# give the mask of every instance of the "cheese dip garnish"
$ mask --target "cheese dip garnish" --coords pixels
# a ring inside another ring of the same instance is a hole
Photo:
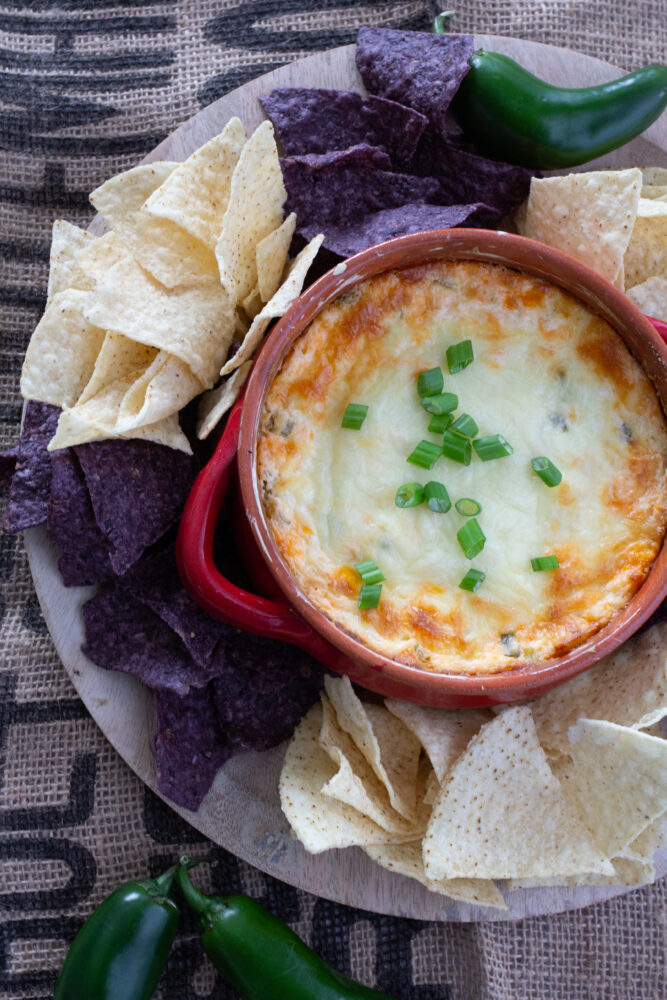
[[[372,648],[398,661],[441,672],[492,673],[562,654],[602,627],[639,589],[661,545],[666,525],[667,430],[651,384],[611,326],[552,284],[499,266],[473,262],[443,262],[386,273],[357,286],[321,312],[292,348],[268,392],[261,421],[257,465],[267,516],[283,559],[306,598],[341,627]],[[465,449],[472,441],[450,429],[432,430],[421,402],[432,383],[434,394],[456,393],[455,418],[467,413],[478,429],[471,455],[456,455],[451,440]],[[374,560],[385,576],[378,608],[359,610],[360,577],[353,567],[362,560]],[[474,498],[480,509],[473,520],[454,504],[443,513],[429,507],[418,487],[439,482],[449,498]],[[359,400],[369,407],[364,424],[354,435],[340,426],[347,404]],[[468,342],[475,359],[450,374],[451,347]],[[538,474],[547,455],[552,478],[563,478],[549,489]],[[549,556],[549,572],[534,572],[530,561]],[[429,464],[444,438],[451,444]]]

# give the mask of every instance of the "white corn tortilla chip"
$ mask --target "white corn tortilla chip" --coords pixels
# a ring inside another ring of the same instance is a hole
[[[203,394],[199,403],[197,421],[197,436],[201,441],[206,438],[232,406],[239,396],[252,367],[253,361],[248,361],[242,365],[228,378],[219,386]]]
[[[667,168],[661,167],[644,167],[642,170],[642,174],[643,184],[648,185],[667,185]]]
[[[242,308],[247,317],[250,319],[254,318],[261,310],[264,304],[260,295],[259,290],[256,286],[243,301],[242,304]]]
[[[667,322],[667,277],[652,276],[629,289],[627,294],[644,313],[654,318]]]
[[[259,345],[271,320],[283,315],[300,294],[308,271],[323,241],[324,236],[320,234],[310,241],[290,263],[286,279],[271,299],[254,319],[251,326],[238,351],[224,365],[220,374],[224,376],[238,367],[252,356]]]
[[[202,392],[202,385],[182,360],[161,350],[149,367],[135,381],[125,394],[121,403],[115,427],[116,433],[126,433],[135,428],[152,424],[173,413],[177,413],[192,399]]]
[[[581,719],[569,730],[572,765],[568,775],[570,788],[575,797],[584,820],[602,851],[611,858],[623,853],[650,824],[667,811],[667,741],[604,720],[594,719]]]
[[[109,232],[92,240],[79,250],[76,256],[76,264],[83,277],[81,287],[87,289],[93,288],[95,284],[109,268],[119,261],[130,256],[128,249],[114,232]]]
[[[223,220],[222,229],[215,251],[219,268],[220,278],[234,305],[241,303],[257,284],[256,248],[258,243],[281,224],[286,196],[272,124],[266,120],[256,130],[244,146],[233,173],[229,201]]]
[[[192,450],[186,437],[180,427],[177,414],[173,414],[151,425],[137,428],[123,435],[116,434],[114,425],[120,402],[132,383],[132,376],[128,376],[107,386],[96,396],[83,403],[61,413],[55,433],[48,446],[49,451],[93,441],[119,437],[149,440],[191,454]]]
[[[421,706],[401,701],[386,699],[385,703],[388,709],[406,725],[420,742],[429,757],[438,780],[441,784],[455,761],[463,752],[471,739],[483,725],[493,717],[490,712],[483,710],[449,711]]]
[[[282,276],[287,263],[289,250],[296,226],[296,213],[291,213],[277,229],[267,235],[258,243],[256,249],[257,281],[258,291],[263,302],[268,302],[276,292],[281,283]]]
[[[338,769],[322,788],[322,794],[346,803],[374,821],[377,825],[391,833],[419,836],[421,832],[392,809],[386,788],[376,775],[349,735],[339,726],[334,708],[326,694],[321,692],[322,724],[318,742]]]
[[[435,770],[431,770],[428,776],[423,801],[425,805],[432,806],[440,791],[440,787]]]
[[[524,227],[524,235],[563,250],[594,269],[611,282],[618,281],[625,252],[630,240],[639,204],[642,176],[638,168],[617,171],[607,170],[532,179]]]
[[[336,767],[318,743],[322,720],[322,709],[319,703],[312,707],[299,724],[287,748],[279,784],[281,807],[297,838],[310,853],[318,853],[327,849],[391,842],[397,835],[390,834],[361,813],[346,804],[322,795],[321,788],[335,775]]]
[[[175,168],[169,176],[148,198],[145,205],[146,211],[157,217],[170,220],[214,252],[217,241],[221,233],[223,219],[229,200],[232,175],[246,140],[245,130],[240,120],[235,117],[229,121],[222,132],[206,143]]]
[[[435,880],[446,878],[511,878],[576,874],[585,871],[613,874],[612,864],[598,849],[553,774],[538,741],[530,710],[527,706],[517,706],[505,710],[481,729],[453,767],[436,803],[423,844],[426,875]]]
[[[545,747],[569,754],[568,730],[580,718],[603,719],[636,729],[646,729],[667,713],[667,623],[660,623],[634,637],[590,669],[532,701],[531,706],[540,741]]]
[[[430,891],[445,895],[458,901],[501,909],[507,908],[503,897],[492,880],[472,879],[460,879],[433,881],[426,876],[423,865],[421,841],[414,841],[406,844],[394,845],[379,845],[362,848],[377,863],[389,870],[414,879],[427,887]]]
[[[641,192],[641,197],[646,198],[664,200],[667,198],[667,184],[648,184],[644,183]]]
[[[509,880],[508,885],[509,890],[554,887],[562,886],[576,888],[587,885],[603,886],[608,885],[639,885],[652,883],[655,878],[655,869],[650,861],[619,857],[611,860],[614,871],[612,875],[605,875],[584,873],[562,877],[538,878],[522,878]]]
[[[110,179],[92,193],[89,199],[137,261],[158,281],[168,288],[204,283],[216,275],[217,268],[214,254],[211,250],[169,219],[159,218],[146,211],[145,202],[179,164],[174,163],[156,162],[135,167]]]
[[[501,909],[507,908],[503,897],[493,881],[478,879],[461,879],[433,881],[426,876],[423,865],[421,841],[417,840],[403,844],[389,844],[369,846],[363,848],[370,858],[388,870],[414,879],[432,891],[459,901]]]
[[[204,285],[168,290],[154,280],[131,258],[125,258],[112,266],[87,295],[85,315],[91,322],[135,340],[179,357],[207,389],[216,382],[220,366],[228,351],[235,325],[235,318],[224,290],[215,280]]]
[[[667,202],[657,199],[643,199],[639,201],[638,211],[631,238],[624,257],[625,277],[626,288],[631,288],[651,277],[658,276],[667,279]]]
[[[88,293],[73,288],[54,294],[32,336],[26,352],[21,375],[21,392],[24,398],[38,400],[62,407],[73,405],[90,379],[106,333],[86,317],[84,309]]]
[[[357,696],[348,677],[327,677],[325,679],[325,689],[335,709],[338,723],[350,736],[388,792],[391,804],[395,810],[408,820],[415,821],[417,814],[416,788],[420,753],[421,748],[419,742],[403,723],[381,706],[362,703]]]
[[[52,232],[48,285],[47,290],[47,304],[51,301],[54,295],[69,288],[81,288],[84,276],[77,262],[77,254],[89,243],[94,241],[93,237],[88,233],[64,220],[59,219],[54,221]]]
[[[151,365],[158,353],[156,349],[137,342],[115,332],[107,332],[96,360],[93,372],[83,391],[76,402],[79,406],[97,394],[108,385],[130,375],[137,377]]]

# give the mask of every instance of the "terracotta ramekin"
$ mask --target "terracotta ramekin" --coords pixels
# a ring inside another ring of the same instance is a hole
[[[512,702],[535,696],[584,671],[629,638],[667,596],[667,548],[664,544],[642,587],[623,610],[593,636],[561,657],[492,675],[472,676],[435,673],[400,664],[368,648],[313,606],[296,585],[278,551],[265,517],[255,467],[256,442],[265,395],[291,346],[320,310],[356,283],[391,269],[439,260],[462,259],[499,263],[547,280],[569,292],[612,325],[649,376],[667,413],[667,349],[657,329],[623,293],[582,263],[554,249],[519,236],[493,231],[456,229],[423,232],[401,237],[371,248],[336,266],[311,286],[275,326],[257,358],[244,395],[232,411],[215,453],[196,481],[185,509],[179,532],[177,551],[182,580],[196,601],[212,615],[245,630],[283,640],[303,648],[333,670],[377,693],[426,705],[457,708]],[[238,473],[246,521],[241,517],[235,527],[252,580],[267,598],[241,590],[223,577],[213,562],[213,537],[223,498]]]

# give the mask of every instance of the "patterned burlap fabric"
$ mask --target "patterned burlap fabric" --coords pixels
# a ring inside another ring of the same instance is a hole
[[[379,2],[352,0],[165,0],[159,4],[139,0],[8,0],[0,3],[1,116],[0,227],[2,319],[0,447],[15,443],[21,411],[18,379],[23,351],[44,303],[51,223],[62,216],[85,227],[91,217],[87,193],[110,175],[133,164],[184,120],[217,97],[259,74],[312,52],[353,41],[357,27],[366,23],[426,29],[435,10],[426,0]],[[202,838],[145,788],[108,743],[77,698],[54,649],[41,616],[20,538],[0,536],[0,708],[3,767],[0,788],[0,900],[4,909],[0,953],[0,998],[50,998],[57,970],[84,916],[119,882],[165,868],[179,853],[209,850]],[[338,906],[274,881],[217,848],[219,864],[212,877],[216,887],[251,892],[289,923],[336,966],[394,996],[457,1000],[647,999],[665,997],[667,887],[665,881],[581,911],[513,923],[431,924],[383,917]],[[511,35],[566,46],[631,69],[649,61],[667,61],[665,0],[470,0],[457,6],[455,30]],[[232,996],[202,954],[194,929],[186,919],[158,996],[183,1000]]]

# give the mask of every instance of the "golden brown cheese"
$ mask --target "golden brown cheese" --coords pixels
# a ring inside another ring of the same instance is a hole
[[[667,434],[660,406],[648,380],[611,326],[552,284],[497,266],[474,262],[444,262],[391,272],[358,285],[323,311],[293,347],[267,395],[258,443],[257,468],[268,519],[283,558],[307,600],[363,643],[397,661],[441,672],[492,673],[562,654],[602,627],[637,592],[659,550],[665,531]],[[501,433],[515,449],[511,456],[483,463],[475,454],[468,468],[442,456],[430,472],[405,461],[420,440],[442,441],[427,431],[428,418],[416,390],[418,372],[440,366],[445,374],[445,390],[458,394],[458,410],[474,417],[481,435]],[[470,496],[483,505],[478,520],[487,539],[483,551],[469,562],[455,537],[465,519],[453,509],[442,515],[422,506],[400,510],[393,500],[402,483],[442,481],[453,501]],[[386,576],[378,609],[361,612],[357,606],[361,581],[353,566],[364,559],[373,559]],[[472,341],[476,360],[457,375],[447,373],[446,347],[468,338]],[[564,473],[561,485],[550,489],[532,471],[531,458],[546,455]],[[342,429],[340,420],[349,402],[370,406],[361,431]],[[458,588],[471,566],[487,574],[476,594]],[[534,573],[530,558],[555,553],[560,569]]]

